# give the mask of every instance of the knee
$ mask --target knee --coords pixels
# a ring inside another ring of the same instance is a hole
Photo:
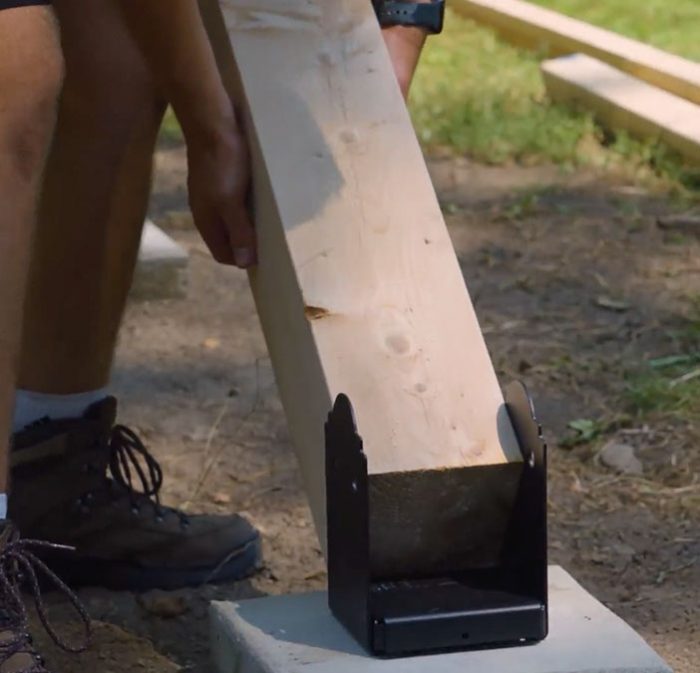
[[[81,126],[87,130],[92,129],[97,137],[101,138],[101,144],[121,147],[142,127],[155,124],[165,107],[151,74],[142,60],[131,55],[114,53],[98,56],[90,62],[82,61],[77,63],[67,60],[66,79],[62,98],[61,113],[81,122]]]
[[[21,63],[21,72],[2,78],[5,83],[11,80],[6,89],[13,94],[3,101],[3,114],[0,120],[1,132],[0,141],[4,139],[4,149],[14,161],[19,172],[26,178],[30,178],[41,169],[50,143],[55,124],[58,102],[64,75],[64,65],[60,49],[57,43],[54,47],[47,48],[37,59],[28,59]]]
[[[56,46],[48,56],[42,59],[40,66],[36,69],[32,76],[25,80],[24,94],[29,104],[27,112],[30,116],[43,124],[52,127],[55,121],[56,112],[65,74],[65,65],[60,48]]]

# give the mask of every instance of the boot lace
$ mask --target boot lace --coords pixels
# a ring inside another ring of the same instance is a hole
[[[128,427],[121,425],[115,425],[112,429],[109,441],[110,456],[108,465],[111,478],[124,490],[129,494],[131,505],[134,512],[140,512],[140,504],[145,498],[152,504],[157,518],[162,520],[167,513],[175,513],[180,519],[181,524],[186,525],[190,522],[185,514],[178,510],[163,506],[160,501],[160,492],[163,482],[163,474],[161,466],[145,446],[137,434]]]
[[[2,598],[2,619],[0,619],[0,630],[6,631],[8,636],[0,642],[0,665],[16,654],[29,654],[35,662],[21,673],[46,673],[42,658],[36,654],[32,646],[32,639],[29,633],[29,619],[27,610],[21,594],[21,587],[25,584],[31,595],[40,621],[47,633],[57,646],[67,652],[78,653],[84,652],[89,646],[92,636],[90,618],[75,593],[33,553],[33,550],[71,550],[71,548],[42,541],[21,539],[17,531],[12,530],[0,555],[0,594]],[[84,637],[77,645],[66,641],[57,632],[50,622],[47,610],[42,599],[39,576],[66,596],[79,617],[84,629]]]

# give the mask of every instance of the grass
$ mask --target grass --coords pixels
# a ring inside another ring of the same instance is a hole
[[[538,55],[509,46],[488,29],[449,13],[444,34],[430,39],[418,71],[411,98],[411,111],[419,136],[426,147],[441,146],[483,162],[497,164],[517,162],[525,165],[544,162],[553,162],[572,169],[578,166],[593,166],[622,173],[641,182],[659,182],[687,196],[700,198],[700,167],[689,166],[664,145],[654,141],[640,142],[623,133],[612,134],[597,126],[591,114],[552,104],[548,98],[540,73]],[[697,27],[700,23],[700,0],[646,0],[642,4],[631,0],[532,0],[541,5],[616,31],[686,57],[700,60],[700,42],[697,38]],[[161,132],[161,139],[167,143],[182,142],[182,133],[173,114],[169,111]]]
[[[697,367],[691,370],[676,368],[663,373],[651,373],[639,375],[633,378],[628,382],[626,392],[626,399],[630,412],[639,417],[660,413],[675,415],[688,419],[697,418],[700,411],[700,379],[694,377],[684,381],[682,377],[697,373]]]
[[[663,356],[649,360],[644,367],[628,376],[625,391],[625,400],[628,411],[640,418],[652,414],[666,414],[684,418],[688,420],[700,420],[700,302],[696,301],[684,328],[671,334],[672,352]]]
[[[174,145],[183,142],[183,133],[172,108],[168,108],[160,130],[160,141],[166,145]]]
[[[589,116],[574,114],[548,104],[536,57],[513,48],[500,41],[491,31],[478,28],[469,22],[450,15],[444,35],[430,41],[417,75],[411,101],[411,109],[418,133],[424,143],[446,145],[483,161],[501,163],[509,159],[524,160],[540,158],[563,162],[573,157],[583,136],[595,134],[595,127]]]
[[[566,435],[558,441],[561,448],[571,448],[592,443],[600,443],[621,428],[638,428],[648,423],[667,427],[669,422],[679,428],[680,435],[686,436],[691,428],[699,427],[700,419],[700,297],[693,297],[683,321],[673,328],[665,331],[666,346],[654,356],[637,362],[633,365],[628,362],[620,393],[610,405],[609,411],[596,418],[577,418],[569,421]],[[569,356],[565,356],[560,363],[563,368],[575,367],[576,371],[581,371],[587,364],[582,360],[572,361]]]
[[[551,104],[540,75],[538,55],[509,46],[490,30],[449,14],[444,35],[430,40],[416,78],[411,103],[412,114],[419,135],[426,146],[446,146],[484,162],[499,163],[514,161],[526,164],[551,161],[567,166],[592,165],[623,171],[641,179],[657,177],[681,190],[700,191],[700,170],[684,164],[680,158],[662,144],[635,140],[624,134],[609,134],[598,127],[590,114]],[[700,59],[700,43],[696,36],[696,26],[700,24],[700,3],[695,0],[678,0],[671,4],[664,0],[648,0],[644,3],[634,3],[629,0],[608,0],[596,3],[589,0],[538,0],[540,4],[651,43],[687,57]]]
[[[697,38],[697,26],[700,22],[700,4],[695,0],[646,0],[642,3],[631,0],[606,0],[602,2],[591,2],[591,0],[529,0],[537,4],[564,13],[664,49],[690,59],[700,60],[700,43]]]

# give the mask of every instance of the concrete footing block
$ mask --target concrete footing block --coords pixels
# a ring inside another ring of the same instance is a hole
[[[188,256],[187,252],[152,222],[147,220],[144,227],[133,284],[131,290],[131,298],[137,300],[156,300],[182,298],[186,294]]]
[[[672,673],[670,669],[634,630],[589,594],[561,568],[550,568],[550,635],[544,642],[531,646],[446,654],[400,659],[382,660],[369,657],[345,631],[329,612],[326,593],[317,593],[268,597],[232,603],[213,603],[211,610],[212,650],[216,672],[225,673]]]

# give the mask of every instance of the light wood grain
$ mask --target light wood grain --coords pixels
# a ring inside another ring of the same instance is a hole
[[[621,70],[681,97],[700,104],[700,64],[637,41],[521,0],[450,0],[450,7],[459,14],[495,29],[505,37],[518,45],[536,49],[551,56],[578,52],[590,55],[610,64]],[[635,11],[631,2],[629,11]]]
[[[695,161],[700,161],[700,106],[666,92],[628,75],[594,58],[579,54],[546,61],[541,67],[549,94],[555,101],[580,105],[595,112],[600,121],[611,128],[626,130],[638,136],[659,138],[685,156]]]
[[[342,0],[220,0],[238,74],[230,77],[230,89],[241,88],[249,113],[249,131],[253,160],[260,263],[251,281],[292,436],[320,535],[325,530],[323,425],[336,394],[345,393],[352,399],[372,474],[521,461],[520,454],[497,381],[446,227],[369,2]]]

